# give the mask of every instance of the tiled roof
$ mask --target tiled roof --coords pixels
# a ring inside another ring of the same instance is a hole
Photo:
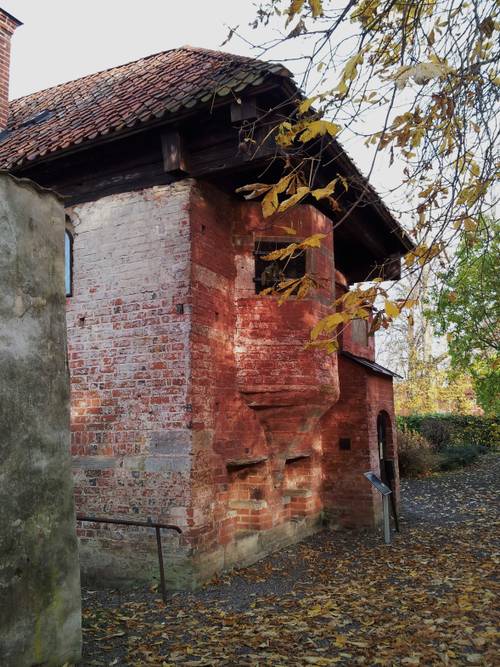
[[[152,55],[130,63],[100,72],[14,100],[9,104],[9,120],[6,130],[0,133],[0,167],[12,169],[55,152],[116,132],[124,131],[137,125],[179,113],[197,105],[210,103],[221,96],[236,95],[247,87],[260,85],[270,75],[292,76],[283,66],[231,54],[186,46]]]

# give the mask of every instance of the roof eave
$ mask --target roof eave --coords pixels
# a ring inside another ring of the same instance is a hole
[[[142,121],[136,121],[133,126],[125,129],[110,132],[105,135],[100,135],[92,139],[88,139],[72,144],[66,148],[56,150],[34,158],[25,157],[21,161],[8,163],[2,169],[22,171],[41,164],[53,161],[65,156],[81,152],[90,148],[106,144],[135,135],[144,131],[165,125],[177,123],[191,117],[195,116],[205,109],[213,110],[228,104],[232,101],[231,95],[227,94],[209,102],[201,103],[188,108],[184,108],[180,113],[167,111],[155,120]],[[259,94],[267,92],[280,86],[281,80],[271,81],[276,77],[283,77],[283,74],[271,74],[267,82],[245,90],[251,89],[253,94]]]
[[[341,356],[352,362],[362,366],[369,371],[382,376],[393,378],[397,378],[402,379],[402,376],[395,372],[382,366],[376,362],[372,361],[351,353],[347,351],[342,350],[340,353]]]

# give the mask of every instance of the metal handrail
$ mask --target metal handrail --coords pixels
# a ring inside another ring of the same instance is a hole
[[[134,526],[155,528],[157,545],[158,556],[160,575],[160,581],[163,601],[166,605],[167,598],[164,571],[162,547],[160,530],[163,529],[173,530],[182,535],[182,531],[178,526],[171,524],[166,524],[150,521],[139,521],[111,518],[107,518],[91,516],[87,516],[80,514],[76,514],[76,521],[95,523],[104,523],[113,524]]]

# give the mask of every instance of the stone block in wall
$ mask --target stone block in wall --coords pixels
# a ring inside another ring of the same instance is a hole
[[[0,592],[0,664],[5,667],[54,666],[79,661],[81,647],[79,572],[69,448],[69,380],[66,361],[65,299],[64,290],[64,236],[65,218],[62,205],[54,195],[26,181],[20,181],[0,172]]]

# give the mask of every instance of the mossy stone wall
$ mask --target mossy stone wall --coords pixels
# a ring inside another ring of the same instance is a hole
[[[0,172],[0,630],[0,663],[3,667],[48,666],[78,662],[81,651],[81,626],[79,573],[69,446],[69,381],[66,357],[64,276],[64,209],[56,196],[26,181],[20,181]]]

